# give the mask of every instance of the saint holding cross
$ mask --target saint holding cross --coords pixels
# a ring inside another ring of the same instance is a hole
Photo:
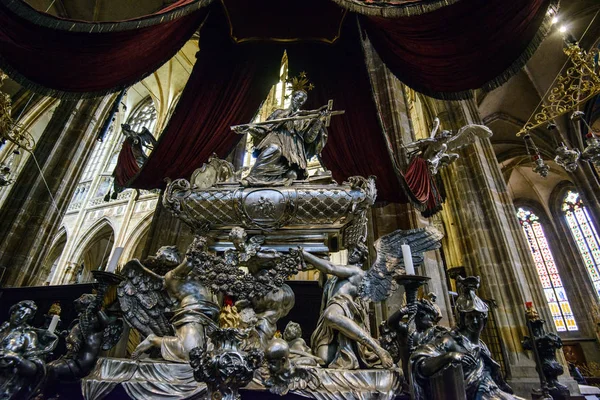
[[[331,115],[343,114],[343,111],[332,111],[333,101],[329,101],[327,105],[315,110],[301,110],[300,108],[307,100],[307,91],[311,89],[305,74],[301,73],[299,78],[293,78],[292,83],[291,105],[287,108],[275,110],[264,122],[233,126],[232,130],[239,134],[249,133],[254,139],[254,154],[257,158],[248,176],[241,183],[246,186],[258,186],[289,185],[295,180],[300,180],[308,178],[308,172],[307,167],[309,159],[320,154],[327,141],[327,128]]]

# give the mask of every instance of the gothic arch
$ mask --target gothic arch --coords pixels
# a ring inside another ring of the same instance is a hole
[[[558,247],[565,264],[567,272],[570,277],[568,284],[573,287],[580,304],[577,308],[582,307],[581,310],[585,310],[580,317],[576,315],[577,318],[582,318],[587,323],[588,329],[588,336],[592,337],[596,335],[594,328],[597,321],[593,320],[589,308],[589,304],[597,304],[598,300],[596,293],[587,271],[571,233],[562,210],[562,203],[566,195],[569,190],[578,191],[574,184],[568,181],[564,181],[555,186],[551,194],[549,200],[549,206],[553,222],[554,222],[557,236],[556,247]]]
[[[54,237],[50,246],[50,249],[42,264],[41,268],[37,276],[37,280],[33,284],[37,286],[43,285],[50,280],[57,267],[68,241],[68,234],[66,229],[63,225]]]
[[[75,251],[70,261],[74,262],[76,266],[74,273],[80,275],[75,281],[80,283],[91,280],[91,271],[105,268],[108,263],[111,252],[114,245],[115,235],[115,230],[108,218],[104,217],[91,226],[79,242],[75,247]]]
[[[125,242],[123,254],[121,258],[122,262],[128,261],[134,258],[141,258],[144,244],[145,246],[145,240],[150,230],[151,223],[155,212],[150,212],[140,221],[132,231]]]

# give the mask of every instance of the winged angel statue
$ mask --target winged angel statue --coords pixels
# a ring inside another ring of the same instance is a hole
[[[331,275],[323,289],[323,308],[316,328],[311,338],[312,349],[314,354],[324,360],[328,368],[357,369],[364,365],[371,367],[380,366],[391,369],[393,361],[389,353],[371,336],[369,329],[367,301],[381,301],[387,298],[396,287],[394,280],[395,276],[405,274],[401,245],[405,243],[410,245],[414,263],[423,263],[423,252],[440,248],[442,235],[436,228],[430,227],[404,231],[399,230],[379,238],[374,244],[378,256],[368,272],[361,268],[367,253],[367,246],[358,246],[352,250],[348,258],[349,265],[336,265],[302,250],[304,260],[322,273]],[[358,343],[358,354],[353,350]]]
[[[459,154],[452,152],[473,144],[478,138],[482,139],[491,137],[493,133],[489,128],[483,125],[471,124],[461,127],[455,135],[451,131],[443,130],[438,133],[440,125],[439,117],[434,119],[434,127],[429,138],[418,140],[407,145],[406,148],[417,148],[411,154],[420,154],[421,157],[426,160],[432,175],[437,174],[440,169],[449,165],[458,159]]]
[[[136,358],[153,348],[159,348],[163,359],[176,362],[189,362],[189,351],[196,347],[203,348],[207,332],[215,328],[219,307],[213,300],[211,291],[192,276],[192,265],[185,256],[182,262],[180,252],[173,246],[166,246],[159,249],[156,256],[150,257],[142,263],[136,259],[129,261],[123,268],[123,274],[126,278],[117,289],[120,305],[127,323],[138,330],[145,338],[136,348],[131,357]],[[196,237],[189,249],[206,248],[206,237]],[[147,267],[157,270],[168,270],[164,275],[160,275]],[[172,313],[171,319],[166,318]]]

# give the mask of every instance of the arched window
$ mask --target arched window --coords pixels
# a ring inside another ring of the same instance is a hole
[[[126,123],[130,125],[131,129],[136,132],[140,132],[144,126],[146,128],[156,137],[155,130],[157,119],[157,112],[151,97],[148,96],[137,105],[127,120]],[[118,131],[121,136],[118,140],[119,145],[115,147],[114,151],[106,165],[105,173],[112,173],[117,163],[119,153],[121,149],[121,144],[125,138],[121,131],[121,127],[117,127]]]
[[[139,103],[137,107],[133,110],[131,115],[128,119],[127,122],[131,127],[133,131],[138,132],[144,127],[154,134],[154,130],[156,125],[157,119],[157,112],[151,97],[147,97]]]
[[[555,324],[557,331],[576,331],[578,328],[573,313],[551,252],[541,223],[536,215],[532,212],[523,208],[518,208],[517,216],[522,227],[529,245],[530,251],[533,257],[541,284]]]
[[[598,296],[600,299],[600,239],[586,209],[577,192],[568,191],[563,201],[562,207],[566,220],[591,280]]]

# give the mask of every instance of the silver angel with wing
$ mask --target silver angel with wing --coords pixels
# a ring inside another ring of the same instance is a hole
[[[361,366],[390,368],[394,365],[392,357],[370,334],[368,315],[368,301],[381,301],[387,298],[392,290],[394,274],[402,273],[403,263],[400,245],[405,242],[411,246],[411,251],[416,262],[422,262],[423,252],[439,248],[442,235],[433,228],[421,228],[408,231],[396,231],[379,239],[375,244],[378,254],[376,261],[368,271],[362,270],[362,264],[366,256],[366,246],[357,246],[349,252],[348,265],[337,265],[302,250],[302,255],[306,263],[311,265],[322,273],[330,275],[323,289],[322,311],[316,328],[311,338],[311,345],[314,354],[323,360],[328,368],[357,369]]]
[[[436,116],[434,126],[429,138],[418,140],[407,145],[406,148],[415,148],[412,155],[418,155],[427,161],[431,173],[434,175],[438,173],[440,169],[445,167],[457,160],[459,156],[455,151],[475,143],[477,139],[482,139],[491,137],[493,133],[487,126],[475,124],[471,124],[461,127],[455,135],[451,131],[443,130],[438,133],[440,122]]]
[[[144,337],[153,334],[164,336],[172,334],[173,330],[166,315],[174,303],[165,290],[163,277],[146,268],[139,260],[135,259],[126,263],[121,272],[127,279],[119,285],[117,290],[120,306],[128,325],[137,329]]]
[[[148,259],[147,264],[157,264],[170,268],[162,277],[145,267],[137,259],[127,263],[123,271],[127,278],[118,288],[119,300],[127,322],[147,336],[138,346],[131,356],[135,358],[155,347],[160,349],[162,358],[169,361],[180,362],[189,362],[189,351],[196,347],[203,348],[207,333],[216,327],[215,323],[219,310],[218,305],[214,302],[212,293],[200,282],[191,276],[192,266],[185,257],[182,261],[178,250],[172,246],[160,248],[156,256]],[[198,236],[189,248],[206,248],[206,238]],[[167,320],[167,314],[172,314],[171,318]]]
[[[395,287],[393,279],[395,275],[401,274],[405,274],[404,265],[404,260],[401,248],[402,243],[410,246],[414,264],[422,264],[425,252],[441,248],[441,241],[443,234],[433,227],[427,227],[410,230],[398,230],[377,239],[374,244],[377,256],[371,268],[366,272],[360,287],[361,296],[372,301],[382,301],[389,297],[390,293]]]

